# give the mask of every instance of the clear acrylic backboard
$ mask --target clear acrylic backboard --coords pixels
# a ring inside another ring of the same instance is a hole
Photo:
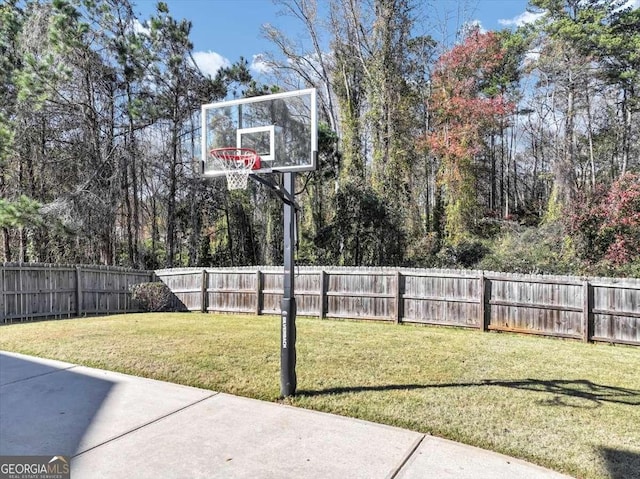
[[[260,158],[259,168],[254,168],[252,173],[295,172],[316,170],[317,161],[317,109],[315,88],[206,104],[202,106],[202,135],[201,158],[204,176],[213,177],[225,175],[225,168],[210,154],[213,149],[228,148],[254,149]]]

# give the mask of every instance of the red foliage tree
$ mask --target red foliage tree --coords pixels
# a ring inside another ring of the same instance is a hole
[[[430,99],[432,118],[431,132],[424,138],[423,145],[441,160],[439,179],[445,190],[446,208],[446,232],[450,241],[455,243],[464,236],[475,210],[474,175],[472,165],[473,158],[483,147],[483,134],[498,125],[500,118],[514,110],[514,105],[506,100],[502,94],[488,94],[493,75],[497,72],[505,53],[498,36],[494,32],[480,33],[479,29],[473,29],[462,44],[457,45],[439,58],[432,76],[432,93]]]
[[[574,214],[570,218],[570,228],[573,234],[582,240],[582,256],[593,263],[604,259],[617,266],[627,264],[640,259],[640,174],[627,173],[616,181],[607,189],[599,189],[591,199],[585,199],[577,201]]]
[[[640,256],[640,175],[628,173],[615,182],[612,186],[601,207],[602,215],[604,220],[600,230],[601,235],[612,239],[606,251],[605,258],[616,264],[625,264],[631,262]]]

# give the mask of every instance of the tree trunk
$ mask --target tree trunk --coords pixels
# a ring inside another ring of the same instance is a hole
[[[556,162],[554,170],[555,176],[555,187],[558,200],[562,206],[570,205],[574,197],[575,191],[575,172],[574,168],[575,144],[575,129],[574,125],[575,117],[575,84],[571,84],[568,89],[567,94],[567,108],[565,120],[564,143],[564,150]],[[571,82],[571,72],[569,72],[570,77]]]
[[[590,186],[592,190],[595,189],[596,183],[596,171],[594,155],[593,138],[593,134],[591,108],[591,101],[588,83],[585,88],[586,109],[587,115],[587,129],[588,139],[589,153],[590,175]]]
[[[159,265],[157,249],[157,245],[159,241],[158,215],[157,208],[157,204],[155,194],[151,195],[151,219],[152,223],[151,228],[151,250],[154,270]],[[147,269],[151,266],[146,265]]]
[[[175,216],[176,208],[177,176],[177,170],[179,150],[178,140],[178,104],[177,106],[178,99],[176,94],[173,110],[173,115],[171,127],[171,156],[169,174],[169,193],[167,209],[167,254],[166,267],[170,268],[174,266],[175,258],[175,232],[176,220]]]
[[[127,154],[123,154],[121,162],[121,192],[125,206],[125,211],[126,217],[125,221],[126,225],[127,249],[130,266],[135,266],[134,260],[133,245],[132,222],[132,211],[129,193],[128,167]],[[128,144],[126,149],[129,150]]]
[[[234,262],[233,240],[233,236],[232,232],[229,211],[229,205],[227,197],[225,197],[225,217],[226,221],[227,231],[228,243],[227,241],[228,247],[229,255],[231,266],[235,266]]]
[[[501,216],[505,217],[508,213],[507,210],[508,200],[506,199],[507,195],[505,191],[505,159],[504,136],[504,130],[503,119],[501,116],[500,121],[500,132],[501,136],[500,151],[500,201]]]
[[[195,181],[192,181],[190,185],[191,194],[190,195],[191,200],[190,203],[190,215],[191,231],[189,237],[189,241],[188,262],[189,266],[197,266],[198,260],[198,247],[200,243],[201,229],[202,229],[200,213],[200,202]]]
[[[4,227],[2,227],[2,232],[4,252],[4,261],[7,262],[11,262],[12,260],[11,244],[10,239],[10,234],[8,228]]]
[[[624,118],[623,136],[622,143],[622,160],[620,176],[623,176],[627,171],[630,155],[630,147],[632,131],[632,121],[631,98],[633,98],[633,92],[626,88],[624,90],[624,96],[622,106]]]

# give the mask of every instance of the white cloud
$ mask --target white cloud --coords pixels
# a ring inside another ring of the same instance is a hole
[[[195,62],[202,72],[211,76],[214,77],[220,68],[230,67],[231,63],[228,59],[213,51],[198,51],[193,53],[193,57]]]
[[[250,65],[250,69],[251,71],[260,75],[267,74],[272,71],[272,67],[264,60],[264,56],[261,54],[256,54],[252,56],[252,61]]]
[[[134,32],[140,34],[149,35],[150,33],[150,29],[148,28],[142,23],[137,19],[134,19],[133,24],[133,28]]]
[[[521,14],[517,16],[510,19],[499,19],[498,23],[504,26],[515,26],[519,27],[534,22],[543,16],[544,16],[544,13],[535,13],[526,11]],[[637,1],[633,0],[631,1]]]

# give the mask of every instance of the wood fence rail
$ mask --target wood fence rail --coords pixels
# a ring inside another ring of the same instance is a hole
[[[115,267],[24,263],[0,263],[0,323],[50,318],[77,317],[91,315],[136,312],[140,309],[131,299],[130,286],[138,283],[151,281],[155,278],[153,271],[138,271]]]
[[[325,318],[341,318],[375,320],[397,323],[419,323],[534,334],[581,340],[640,345],[640,280],[628,278],[586,278],[566,276],[527,275],[459,270],[426,270],[375,268],[327,268],[301,267],[296,270],[297,314]],[[281,267],[222,269],[199,268],[160,270],[154,273],[174,292],[177,308],[191,311],[266,314],[279,314],[283,289]]]

